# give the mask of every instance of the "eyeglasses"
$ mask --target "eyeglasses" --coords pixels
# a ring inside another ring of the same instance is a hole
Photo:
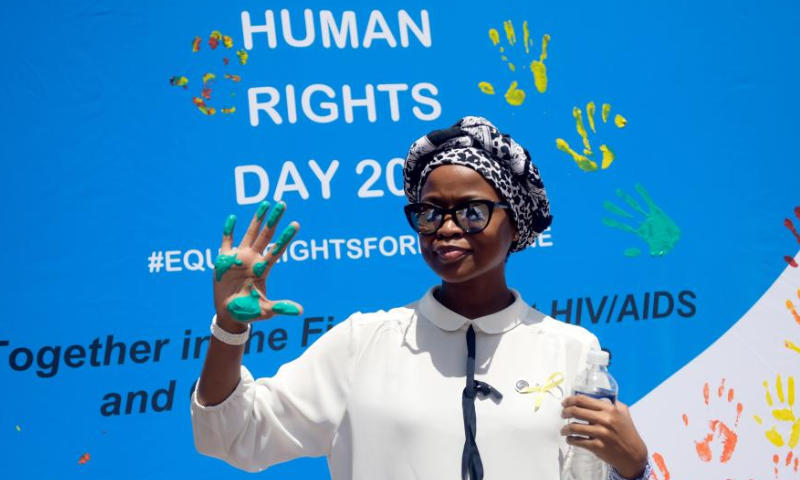
[[[510,208],[510,205],[504,202],[497,202],[489,200],[472,200],[449,209],[442,208],[426,203],[417,203],[406,205],[404,209],[409,224],[415,231],[423,235],[431,235],[437,232],[444,222],[445,215],[450,214],[457,226],[468,235],[481,232],[489,225],[494,208]]]

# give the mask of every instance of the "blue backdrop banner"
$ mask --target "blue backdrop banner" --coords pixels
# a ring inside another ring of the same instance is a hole
[[[268,285],[271,298],[290,298],[304,305],[304,315],[256,323],[244,362],[256,376],[268,376],[353,312],[383,310],[413,302],[438,281],[420,256],[417,237],[403,218],[403,160],[411,143],[430,130],[447,127],[465,115],[484,116],[528,149],[541,172],[552,203],[553,225],[529,248],[509,258],[508,283],[544,314],[591,330],[613,354],[612,369],[627,404],[655,399],[634,409],[660,478],[735,475],[767,478],[796,475],[800,424],[771,415],[784,401],[794,420],[794,377],[800,373],[800,277],[797,270],[800,164],[790,142],[797,131],[800,8],[796,2],[551,2],[517,3],[388,1],[380,2],[115,2],[10,3],[0,8],[0,29],[8,38],[1,85],[7,112],[0,122],[0,151],[5,173],[0,198],[5,226],[0,345],[1,478],[237,478],[245,473],[194,451],[188,398],[201,369],[213,314],[212,270],[227,215],[249,220],[261,200],[287,202],[286,221],[297,220],[303,227],[273,272]],[[300,459],[267,469],[262,478],[327,478],[325,459]],[[692,374],[678,377],[749,313],[753,327]],[[709,389],[723,409],[739,406],[738,415],[723,418],[709,399]],[[670,378],[681,380],[668,390],[656,390]],[[752,359],[735,370],[730,361]]]

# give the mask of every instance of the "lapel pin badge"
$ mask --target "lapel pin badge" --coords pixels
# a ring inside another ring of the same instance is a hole
[[[562,372],[555,372],[548,377],[543,384],[538,381],[535,386],[530,386],[526,380],[522,379],[517,381],[515,387],[516,391],[521,394],[535,394],[534,411],[538,411],[540,408],[546,393],[551,395],[557,399],[563,398],[563,389],[560,387],[564,380],[564,376]]]

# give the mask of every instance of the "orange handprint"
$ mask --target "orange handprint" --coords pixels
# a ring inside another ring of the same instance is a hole
[[[671,476],[664,459],[660,453],[656,452],[652,456],[653,463],[656,467],[651,470],[650,478],[649,476],[648,480],[670,480]]]
[[[791,299],[786,299],[786,306],[792,315],[796,323],[800,326],[800,314]],[[787,339],[784,343],[785,347],[796,352],[800,354],[800,347],[791,341]],[[797,289],[797,296],[800,300],[800,289]]]
[[[731,458],[736,448],[738,440],[738,435],[734,430],[737,426],[744,406],[739,401],[736,404],[736,417],[733,428],[721,420],[717,419],[713,419],[709,421],[710,432],[701,440],[695,442],[695,447],[699,458],[704,462],[711,462],[715,456],[713,452],[715,443],[721,443],[721,450],[718,457],[719,463],[727,463]],[[734,397],[734,390],[731,388],[727,390],[727,394],[725,394],[725,379],[723,378],[720,385],[717,389],[717,398],[726,398],[728,403],[733,403]],[[704,403],[707,407],[710,402],[710,388],[708,382],[705,382],[703,390]],[[687,415],[683,414],[683,419],[684,425],[688,426],[689,420]]]
[[[793,451],[790,450],[786,455],[784,461],[783,460],[784,466],[788,469],[793,469],[794,472],[797,473],[800,466],[799,463],[800,458],[794,456]],[[781,459],[779,454],[774,454],[773,457],[774,470],[775,478],[778,478],[781,467]]]

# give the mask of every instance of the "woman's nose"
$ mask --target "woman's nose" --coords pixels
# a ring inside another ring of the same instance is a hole
[[[438,235],[443,236],[451,236],[456,235],[463,234],[463,230],[456,224],[452,214],[449,213],[444,215],[441,226],[437,232]]]

